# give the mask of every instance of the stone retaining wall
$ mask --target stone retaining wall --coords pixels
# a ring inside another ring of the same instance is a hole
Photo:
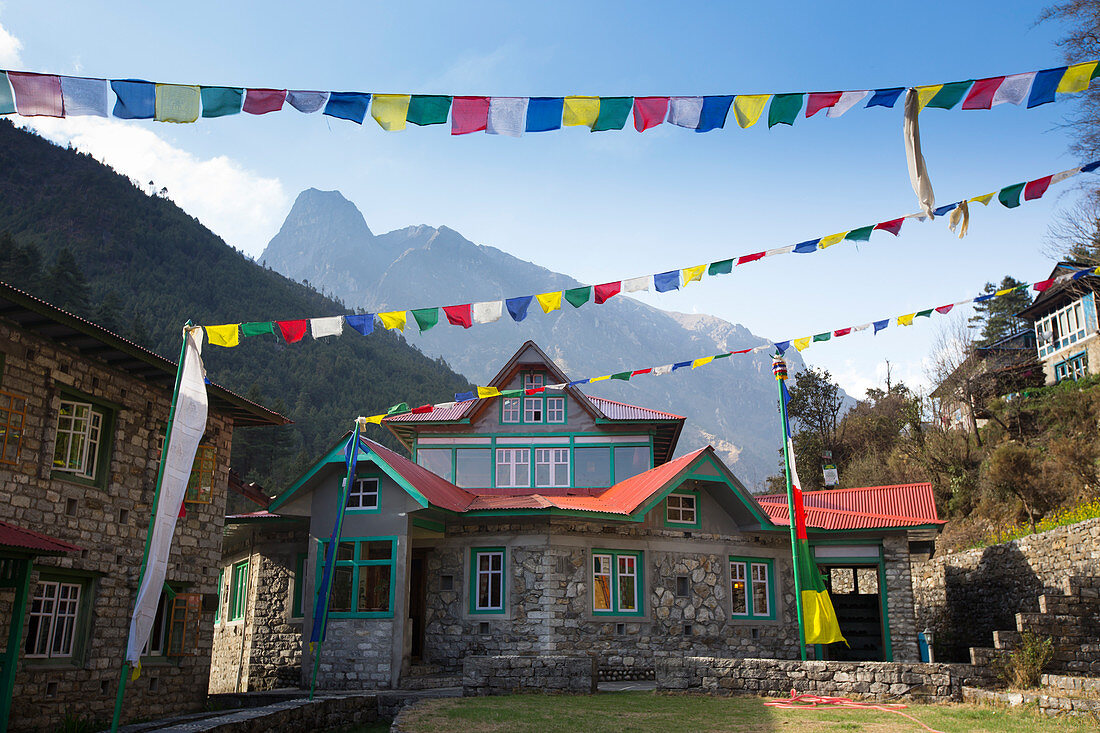
[[[254,731],[278,731],[282,733],[310,733],[357,725],[365,725],[378,720],[378,705],[375,695],[346,695],[329,697],[318,697],[311,701],[304,698],[283,701],[260,707],[237,711],[200,720],[184,720],[177,724],[156,728],[163,733],[250,733]]]
[[[785,697],[792,691],[830,696],[913,699],[925,702],[959,701],[963,683],[976,684],[983,681],[979,672],[968,665],[874,662],[838,662],[696,657],[670,658],[657,659],[656,671],[657,689],[663,691],[703,691],[715,693],[739,693]]]
[[[462,685],[464,696],[495,695],[534,691],[589,694],[597,692],[597,656],[530,655],[503,655],[499,656],[469,657],[464,660]]]
[[[936,658],[941,661],[968,661],[970,647],[990,647],[994,630],[1016,629],[1016,614],[1039,612],[1038,597],[1043,594],[1061,595],[1063,580],[1069,576],[1100,576],[1100,519],[1094,519],[1021,538],[1005,544],[937,556],[930,561],[912,563],[913,588],[917,629],[931,628],[935,632]]]
[[[1086,716],[1093,718],[1100,716],[1100,700],[1058,696],[1037,692],[1019,692],[997,691],[968,687],[963,687],[962,692],[963,700],[967,702],[992,704],[1013,707],[1024,705],[1034,706],[1042,713],[1049,716],[1065,715],[1074,716]]]

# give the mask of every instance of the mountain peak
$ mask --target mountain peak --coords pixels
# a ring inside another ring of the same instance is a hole
[[[328,220],[330,227],[343,233],[370,237],[374,237],[362,214],[354,204],[343,196],[339,190],[322,190],[310,187],[299,193],[279,233],[289,226],[312,226]]]

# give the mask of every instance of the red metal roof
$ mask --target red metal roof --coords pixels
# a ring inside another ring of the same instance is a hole
[[[73,551],[79,551],[83,548],[32,530],[26,529],[0,520],[0,547],[9,547],[30,550],[45,553],[58,554]]]
[[[377,453],[380,458],[426,498],[432,505],[458,512],[464,512],[475,499],[475,495],[457,486],[395,452],[370,439],[362,438],[363,443],[368,444],[373,452]]]
[[[607,419],[616,420],[685,420],[685,417],[657,410],[632,405],[612,400],[586,395],[591,402],[604,414]]]
[[[910,484],[803,492],[803,503],[806,510],[808,527],[830,530],[902,527],[946,523],[937,516],[931,483]],[[782,525],[789,525],[786,495],[776,494],[755,497],[773,522]]]

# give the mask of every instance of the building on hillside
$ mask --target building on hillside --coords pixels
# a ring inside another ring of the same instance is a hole
[[[1034,331],[1029,329],[1019,331],[986,347],[973,347],[962,363],[937,385],[931,394],[935,417],[943,427],[975,432],[989,420],[985,408],[987,401],[993,398],[1017,393],[1029,388],[1042,386],[1044,379],[1042,366],[1036,358],[1036,340]]]
[[[0,730],[38,730],[59,728],[67,718],[110,722],[134,603],[161,451],[177,365],[88,321],[56,308],[9,285],[0,283],[0,522],[0,633],[7,644],[0,679]],[[209,672],[213,614],[233,431],[236,426],[286,424],[285,418],[215,385],[209,385],[210,415],[168,565],[167,583],[140,678],[127,685],[125,711],[144,718],[204,709]]]
[[[1100,278],[1089,272],[1080,276],[1073,274],[1088,265],[1075,262],[1059,262],[1050,275],[1054,282],[1037,296],[1031,305],[1019,312],[1018,316],[1034,324],[1038,359],[1042,365],[1046,384],[1051,385],[1067,379],[1075,381],[1086,375],[1100,373],[1100,343],[1097,314],[1096,293],[1100,288]]]
[[[695,654],[789,658],[798,656],[786,506],[774,496],[757,501],[708,446],[674,458],[684,417],[582,394],[537,345],[527,341],[503,367],[490,386],[519,393],[384,419],[384,423],[411,452],[413,461],[371,440],[364,440],[337,551],[328,627],[317,684],[327,689],[395,687],[426,671],[457,672],[468,655],[525,653],[594,654],[605,677],[651,674],[657,656]],[[334,523],[338,490],[344,478],[344,437],[264,511],[227,519],[227,532],[235,533],[223,561],[223,574],[231,581],[216,640],[248,639],[245,667],[227,667],[211,689],[265,689],[288,678],[265,670],[268,660],[300,654],[303,684],[313,671],[308,639],[319,566]],[[816,650],[824,658],[917,660],[918,654],[909,564],[911,545],[923,552],[940,527],[929,484],[821,493],[821,504],[810,501],[810,535],[820,564],[852,602],[839,604],[841,627],[853,636],[853,646]],[[303,633],[292,651],[284,632],[301,627]]]

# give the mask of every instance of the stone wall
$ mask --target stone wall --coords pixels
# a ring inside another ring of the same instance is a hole
[[[838,662],[700,657],[669,657],[658,660],[656,668],[657,689],[663,691],[701,691],[788,697],[791,692],[854,698],[899,698],[931,702],[960,701],[962,684],[973,684],[982,680],[969,665],[880,662]]]
[[[468,657],[463,662],[462,684],[464,696],[495,695],[540,691],[549,692],[594,694],[597,690],[597,661],[595,656],[540,655],[510,655],[483,657]]]
[[[83,547],[83,551],[36,560],[31,592],[42,573],[64,572],[81,583],[87,604],[81,615],[78,652],[63,661],[19,658],[13,700],[11,731],[54,728],[68,715],[109,720],[113,708],[154,493],[159,457],[159,433],[168,418],[171,388],[154,388],[120,371],[68,351],[0,320],[0,350],[4,358],[0,389],[27,397],[25,429],[17,465],[0,465],[0,518]],[[187,515],[178,521],[166,578],[179,591],[214,594],[228,480],[233,421],[211,408],[205,440],[217,450],[212,504],[187,504]],[[212,637],[212,616],[204,609],[192,656],[148,661],[140,678],[126,685],[126,709],[147,717],[201,709],[205,703]],[[111,443],[106,479],[102,484],[72,480],[51,470],[62,387],[113,405],[111,423],[103,434]],[[6,640],[11,616],[3,614],[0,633]]]
[[[367,689],[383,689],[391,687],[393,670],[391,661],[394,627],[394,619],[343,619],[330,617],[327,623],[326,639],[322,649],[317,679],[317,689],[334,690]],[[302,685],[308,687],[312,674],[313,657],[307,646],[302,652]]]
[[[1038,599],[1043,593],[1060,594],[1064,578],[1075,576],[1095,576],[1100,574],[1100,518],[1021,538],[1005,544],[942,555],[913,566],[913,591],[916,608],[917,629],[931,628],[935,632],[937,659],[943,661],[969,661],[969,647],[990,647],[994,630],[1016,629],[1016,614],[1039,612]]]

